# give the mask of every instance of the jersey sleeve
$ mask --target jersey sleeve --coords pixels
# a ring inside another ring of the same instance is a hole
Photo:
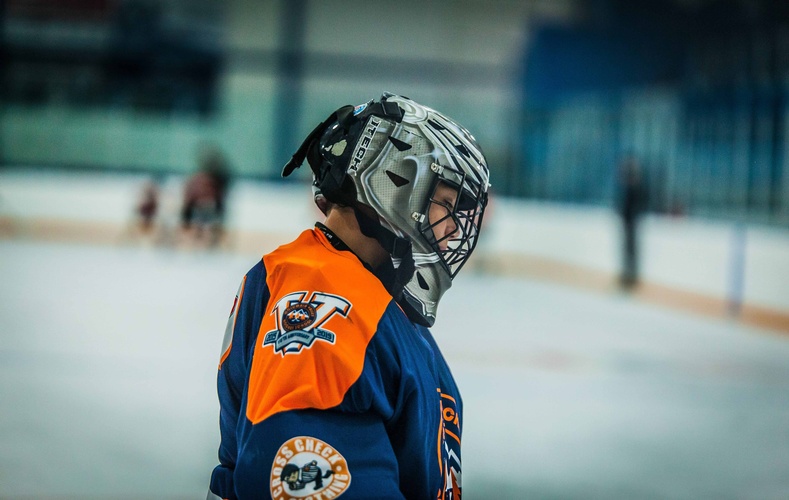
[[[249,427],[243,439],[257,449],[255,453],[241,453],[236,470],[236,490],[240,498],[263,498],[284,499],[296,497],[295,493],[308,491],[321,494],[312,498],[333,498],[342,494],[342,499],[404,499],[402,483],[404,479],[392,439],[391,425],[396,418],[398,400],[410,398],[414,394],[413,386],[401,380],[399,368],[392,358],[396,355],[381,339],[391,337],[388,333],[373,338],[367,347],[362,372],[345,394],[340,404],[327,408],[308,407],[301,405],[267,415],[264,419]],[[328,356],[324,355],[316,358],[322,364],[327,375],[349,369],[342,356]],[[312,360],[307,353],[290,358],[299,360],[304,371],[309,373]],[[312,388],[320,392],[325,386],[318,380]],[[292,393],[298,386],[290,386]]]
[[[239,457],[237,491],[240,498],[261,498],[284,499],[293,497],[294,492],[303,491],[322,494],[319,498],[331,498],[342,495],[342,499],[404,499],[400,489],[398,465],[383,420],[374,413],[347,413],[336,411],[305,409],[280,412],[255,426],[254,432],[262,436],[258,450],[259,455],[243,454]]]
[[[233,478],[238,452],[237,432],[239,417],[243,418],[242,405],[243,393],[252,353],[263,311],[268,303],[269,295],[265,280],[266,272],[261,261],[243,277],[234,300],[227,323],[219,361],[217,380],[217,390],[220,406],[220,435],[221,439],[218,453],[219,461],[211,476],[209,498],[235,499]]]

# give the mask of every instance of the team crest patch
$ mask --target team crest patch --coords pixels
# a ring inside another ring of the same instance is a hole
[[[274,351],[284,355],[290,353],[299,353],[302,348],[309,348],[317,340],[321,340],[334,345],[336,333],[321,327],[336,314],[346,318],[351,308],[351,303],[342,297],[314,291],[307,299],[308,292],[295,292],[284,296],[275,305],[271,313],[275,318],[277,328],[266,333],[264,337],[263,346],[274,345]]]
[[[289,440],[280,447],[273,463],[270,480],[271,495],[274,500],[303,499],[314,500],[339,497],[350,485],[351,477],[346,460],[338,451],[325,442],[313,437],[299,436]]]

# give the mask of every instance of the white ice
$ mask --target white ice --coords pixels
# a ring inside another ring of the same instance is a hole
[[[462,276],[443,299],[435,332],[464,395],[463,474],[465,499],[567,498],[572,499],[727,498],[789,499],[789,337],[718,319],[695,316],[637,302],[627,297],[588,293],[543,283],[470,274]],[[101,247],[0,240],[0,498],[204,499],[219,439],[215,376],[224,327],[240,279],[256,257],[138,247]]]

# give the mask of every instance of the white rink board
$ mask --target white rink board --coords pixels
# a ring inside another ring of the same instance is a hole
[[[741,293],[744,303],[789,313],[789,228],[745,226],[742,266],[736,264],[738,226],[732,223],[650,216],[643,221],[641,237],[643,279],[648,282],[724,300]],[[502,253],[549,259],[562,264],[615,275],[620,263],[620,230],[616,216],[608,209],[592,207],[580,207],[494,198],[478,251],[493,259]],[[135,203],[146,177],[137,175],[55,173],[44,170],[32,175],[28,171],[11,169],[0,173],[0,217],[57,219],[124,224],[132,219]],[[312,203],[306,172],[299,172],[298,181],[274,184],[262,182],[240,181],[233,184],[228,201],[227,225],[232,229],[294,236],[322,217]],[[183,177],[171,176],[163,182],[163,219],[170,227],[177,224]],[[734,286],[737,270],[742,269],[744,286],[740,291]]]

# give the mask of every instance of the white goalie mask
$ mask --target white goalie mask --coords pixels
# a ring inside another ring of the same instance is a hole
[[[357,207],[357,212],[378,217],[374,232],[359,221],[364,233],[377,238],[392,256],[394,269],[405,269],[401,297],[395,297],[412,320],[429,326],[434,324],[439,301],[476,246],[487,200],[489,173],[486,160],[474,137],[464,128],[443,114],[404,97],[386,93],[379,101],[340,109],[314,131],[296,155],[282,174],[287,175],[307,157],[315,174],[316,202],[321,195],[331,202]],[[409,242],[408,252],[402,252],[403,242]]]

